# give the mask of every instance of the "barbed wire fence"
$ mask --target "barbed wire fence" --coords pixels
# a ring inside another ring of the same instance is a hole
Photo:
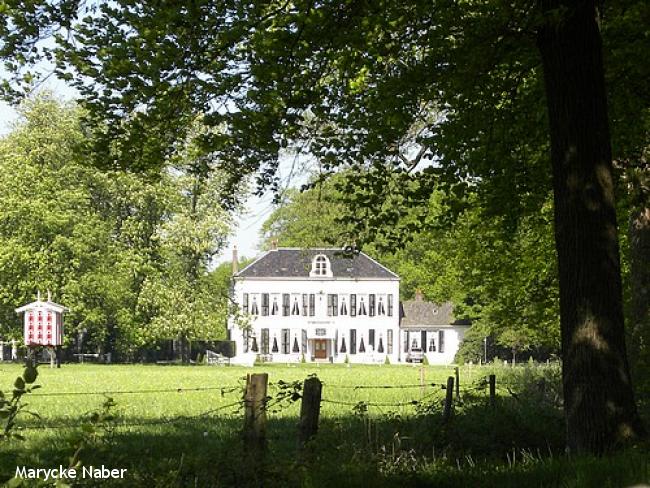
[[[348,385],[321,382],[314,374],[305,380],[268,382],[268,374],[250,374],[240,384],[209,387],[190,387],[118,390],[49,392],[30,393],[31,397],[53,397],[104,396],[114,405],[112,396],[120,395],[187,394],[191,393],[218,392],[221,398],[239,394],[240,398],[193,415],[131,420],[123,419],[118,415],[107,417],[112,429],[169,425],[183,425],[207,419],[244,417],[243,429],[244,439],[249,448],[256,450],[265,444],[267,415],[276,414],[293,404],[301,401],[299,421],[299,446],[306,446],[309,440],[317,434],[321,404],[349,408],[353,414],[366,415],[371,407],[380,410],[412,408],[420,415],[428,415],[435,411],[442,412],[443,422],[448,422],[454,407],[454,382],[459,375],[456,371],[456,377],[450,376],[446,383],[422,382],[415,384],[370,384]],[[421,389],[420,397],[390,402],[361,399],[352,400],[335,395],[322,395],[323,387],[329,392],[346,391],[353,395],[361,391],[386,390],[406,390]],[[464,395],[488,394],[490,405],[494,407],[496,394],[495,375],[490,375],[462,388],[455,388],[455,403],[461,403]],[[83,419],[72,424],[39,421],[20,426],[19,430],[61,430],[78,428],[89,421]],[[273,394],[268,394],[269,387],[274,390]],[[391,410],[386,413],[397,413]]]

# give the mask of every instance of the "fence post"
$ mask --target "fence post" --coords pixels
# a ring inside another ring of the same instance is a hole
[[[443,412],[443,422],[447,422],[451,416],[453,400],[454,386],[454,377],[449,376],[447,382],[446,393],[446,397]]]
[[[459,367],[455,367],[455,388],[456,398],[457,402],[460,402],[460,382]]]
[[[304,449],[308,441],[317,434],[320,409],[322,389],[322,382],[316,377],[311,377],[304,380],[299,426],[299,432],[298,445],[299,449]]]
[[[496,402],[495,398],[496,396],[495,391],[496,381],[496,377],[494,374],[490,374],[492,375],[489,375],[489,390],[490,406],[491,408],[495,408]]]
[[[246,387],[244,398],[245,409],[244,424],[244,438],[247,450],[258,450],[265,447],[266,439],[266,404],[268,377],[267,373],[259,374],[247,374]]]

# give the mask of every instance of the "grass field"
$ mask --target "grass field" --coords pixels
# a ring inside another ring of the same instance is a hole
[[[14,475],[16,466],[51,467],[76,462],[128,469],[125,479],[111,484],[127,486],[395,486],[443,486],[620,486],[649,481],[648,450],[641,447],[604,460],[588,458],[568,459],[563,454],[563,423],[558,401],[559,367],[460,367],[461,400],[450,423],[442,424],[441,409],[445,391],[440,387],[454,371],[452,367],[424,367],[425,389],[420,388],[420,368],[411,366],[313,365],[266,365],[251,369],[230,367],[136,365],[85,365],[65,365],[60,369],[39,368],[38,389],[24,400],[40,419],[24,416],[17,423],[25,440],[0,443],[0,483]],[[244,453],[240,437],[242,424],[241,395],[246,373],[268,371],[270,404],[267,454],[252,459]],[[291,393],[291,382],[300,381],[315,373],[324,383],[319,433],[308,456],[299,459],[296,442],[299,402],[279,401],[283,393]],[[495,372],[500,394],[495,410],[489,408],[482,377]],[[21,370],[18,365],[0,364],[0,390],[8,391]],[[115,402],[110,420],[89,421],[109,397]],[[78,481],[78,486],[97,486],[97,480]],[[404,388],[386,388],[382,386],[408,386]]]

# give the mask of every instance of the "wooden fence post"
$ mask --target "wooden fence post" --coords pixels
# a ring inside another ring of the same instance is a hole
[[[489,396],[490,400],[489,400],[491,408],[495,408],[496,402],[496,398],[495,400],[496,395],[495,391],[496,383],[496,377],[494,374],[490,374],[492,375],[489,375]]]
[[[446,397],[443,412],[443,422],[447,422],[451,415],[453,403],[454,383],[454,377],[449,376],[447,382],[446,393]]]
[[[244,437],[246,448],[251,451],[265,448],[266,438],[266,404],[268,377],[267,373],[259,374],[247,374],[246,387],[244,398],[245,409],[244,422]]]
[[[322,391],[322,382],[316,377],[309,377],[304,381],[300,416],[298,445],[299,449],[304,449],[308,441],[317,434]]]
[[[460,403],[460,382],[459,367],[455,367],[455,385],[456,401]]]

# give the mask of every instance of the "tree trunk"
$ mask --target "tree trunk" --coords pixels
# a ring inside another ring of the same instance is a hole
[[[609,130],[601,42],[595,2],[587,0],[538,0],[546,19],[538,34],[538,46],[542,57],[549,117],[555,212],[555,234],[559,273],[564,398],[568,449],[573,452],[604,453],[627,441],[645,435],[636,408],[626,355],[620,267]]]

